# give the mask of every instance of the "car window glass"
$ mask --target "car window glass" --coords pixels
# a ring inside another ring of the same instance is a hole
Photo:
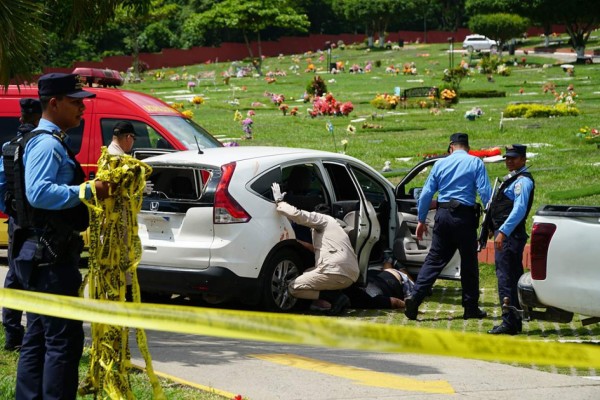
[[[250,188],[260,196],[266,199],[273,201],[272,191],[271,187],[273,182],[281,183],[281,170],[279,167],[273,169],[266,172],[251,183]]]
[[[116,123],[120,121],[127,121],[133,124],[136,136],[136,140],[133,147],[134,149],[139,148],[154,148],[171,149],[173,148],[165,138],[153,128],[144,122],[133,120],[109,118],[103,118],[101,121],[102,137],[104,146],[108,146],[112,140],[113,130]]]
[[[358,191],[348,171],[344,165],[329,163],[325,163],[324,165],[328,173],[333,186],[336,201],[359,200],[360,198]]]
[[[20,123],[18,117],[0,117],[0,145],[9,141],[16,136],[17,132],[17,128],[19,127]]]
[[[204,191],[206,181],[210,176],[213,171],[205,170],[200,170],[192,168],[158,167],[154,167],[151,175],[149,179],[153,184],[153,190],[151,194],[146,197],[150,198],[154,198],[176,200],[195,200],[199,199]]]
[[[223,147],[222,143],[212,136],[203,128],[190,119],[185,118],[181,116],[162,116],[152,115],[152,118],[165,128],[170,133],[182,144],[188,149],[193,150],[199,148],[206,148]]]
[[[9,141],[16,136],[18,127],[21,125],[18,117],[2,117],[0,120],[0,146],[4,143]],[[67,130],[68,138],[67,143],[74,154],[78,154],[81,148],[82,139],[85,122],[82,118],[81,124],[78,127]]]
[[[300,164],[289,166],[282,168],[282,179],[281,186],[282,192],[286,192],[285,201],[300,209],[308,211],[313,211],[317,205],[328,202],[326,191],[323,184],[323,180],[318,167],[314,164],[309,163],[307,164]]]
[[[69,129],[66,132],[68,136],[68,139],[67,143],[69,147],[74,154],[78,154],[80,152],[82,143],[84,129],[86,121],[82,118],[80,125],[77,127]]]
[[[388,201],[388,196],[386,191],[384,187],[366,172],[361,170],[355,166],[351,166],[351,168],[360,185],[365,196],[374,206],[376,208],[380,205]]]

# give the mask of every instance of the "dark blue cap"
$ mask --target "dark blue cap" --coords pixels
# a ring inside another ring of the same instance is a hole
[[[41,103],[38,99],[28,98],[23,98],[19,100],[21,111],[24,114],[42,114],[42,110]]]
[[[65,96],[73,98],[89,98],[97,96],[90,92],[83,90],[83,84],[79,75],[75,74],[55,73],[50,73],[39,78],[38,83],[38,93],[40,97],[44,96],[48,97],[59,96]]]
[[[113,135],[116,136],[126,134],[133,134],[135,137],[135,131],[133,126],[131,122],[127,121],[120,121],[115,124],[115,125],[113,129]]]
[[[451,135],[450,140],[450,144],[455,144],[453,143],[459,144],[463,144],[467,146],[469,145],[469,143],[468,134],[464,133],[455,133]]]
[[[506,146],[506,150],[505,157],[526,157],[526,152],[527,146],[520,144],[511,144],[513,145]]]

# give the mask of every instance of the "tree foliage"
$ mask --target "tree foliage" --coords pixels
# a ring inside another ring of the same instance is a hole
[[[502,48],[503,43],[515,37],[519,37],[525,32],[529,25],[529,20],[520,16],[515,14],[499,13],[493,14],[480,14],[472,16],[469,22],[469,29],[472,31],[486,36],[497,41],[500,49]]]
[[[232,29],[241,31],[253,64],[259,74],[262,74],[261,69],[262,63],[261,32],[268,28],[276,27],[298,32],[307,32],[310,22],[305,14],[299,14],[293,6],[286,0],[224,0],[199,16],[197,21],[207,27]],[[256,38],[258,45],[258,54],[255,56],[250,45],[250,35]]]
[[[385,37],[385,33],[392,19],[399,18],[402,14],[414,9],[414,1],[382,0],[372,0],[368,1],[358,0],[334,0],[333,4],[333,8],[338,14],[342,15],[348,20],[356,24],[362,24],[369,39],[369,46],[373,45],[375,32],[379,34],[379,44],[382,48]]]
[[[62,41],[78,33],[92,31],[113,18],[117,7],[132,7],[141,10],[150,5],[149,0],[79,0],[75,1],[57,0],[36,1],[32,0],[0,0],[0,22],[3,33],[0,37],[0,84],[6,87],[12,79],[19,83],[30,78],[33,73],[39,72],[45,61],[46,47],[52,34],[56,37],[60,34]]]

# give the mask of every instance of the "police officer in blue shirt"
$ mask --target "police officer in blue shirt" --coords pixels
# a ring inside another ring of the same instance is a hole
[[[91,199],[93,184],[97,196],[102,199],[109,196],[110,183],[97,181],[84,183],[83,171],[68,146],[66,130],[79,126],[85,109],[84,98],[94,97],[93,93],[82,90],[82,85],[78,75],[57,73],[43,75],[38,81],[38,92],[43,110],[42,117],[37,128],[23,136],[23,140],[15,152],[23,151],[22,158],[14,160],[15,170],[5,169],[6,180],[0,183],[0,191],[6,192],[23,201],[16,201],[16,228],[13,234],[13,252],[15,272],[19,282],[25,290],[77,297],[82,280],[78,265],[83,242],[79,233],[87,228],[89,222],[87,208],[80,199],[80,184],[84,185],[81,195]],[[78,367],[82,352],[84,335],[81,321],[32,313],[27,313],[27,327],[21,349],[17,372],[16,399],[75,399],[78,385]],[[16,175],[9,180],[9,174]]]
[[[528,238],[526,231],[525,224],[534,199],[535,184],[532,175],[526,171],[526,146],[519,144],[515,144],[506,147],[505,164],[510,173],[506,177],[492,201],[490,208],[490,219],[494,234],[495,262],[500,304],[507,297],[511,306],[518,306],[518,280],[524,271],[522,261],[524,248]],[[516,313],[508,310],[502,314],[502,323],[492,328],[488,333],[514,335],[522,331],[522,322],[520,316]]]
[[[479,298],[479,277],[477,249],[478,206],[475,201],[477,192],[485,205],[491,197],[491,188],[484,164],[480,159],[468,154],[469,146],[468,135],[464,133],[456,133],[450,136],[449,156],[436,162],[427,179],[418,200],[418,222],[416,234],[418,240],[422,240],[423,234],[428,231],[426,219],[434,194],[438,191],[437,206],[431,248],[420,270],[411,294],[405,300],[406,305],[405,314],[410,320],[416,320],[418,313],[418,308],[431,289],[438,276],[457,250],[460,252],[461,264],[462,304],[464,308],[463,319],[483,318],[488,314],[478,306]]]
[[[4,349],[11,351],[19,350],[21,346],[24,333],[24,328],[21,322],[23,313],[21,310],[9,309],[4,307],[2,310],[2,322],[5,332],[5,340]],[[19,100],[21,112],[20,123],[16,135],[18,137],[33,130],[37,126],[42,115],[41,103],[38,99],[28,98],[23,98]],[[9,216],[8,231],[8,249],[7,253],[8,265],[8,271],[4,283],[4,288],[15,289],[23,289],[16,276],[15,273],[11,255],[12,234],[14,229],[14,222],[13,218]],[[0,180],[4,181],[4,165],[0,161],[0,174],[3,176]],[[6,209],[2,208],[2,212],[6,213]]]

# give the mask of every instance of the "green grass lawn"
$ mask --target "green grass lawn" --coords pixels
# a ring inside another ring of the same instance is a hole
[[[165,79],[155,80],[153,71],[147,73],[142,84],[125,84],[125,88],[147,92],[170,102],[181,102],[195,114],[193,119],[221,138],[233,138],[241,145],[257,145],[302,147],[334,151],[342,151],[342,140],[348,140],[346,153],[361,159],[379,170],[386,161],[391,161],[392,173],[386,174],[393,182],[426,154],[445,153],[450,134],[459,131],[469,133],[472,149],[478,149],[520,143],[529,144],[528,151],[536,155],[530,159],[531,170],[536,181],[536,196],[533,208],[550,203],[563,203],[591,205],[600,203],[599,151],[597,146],[576,136],[582,127],[598,128],[600,112],[600,69],[594,65],[576,65],[574,76],[568,76],[555,59],[529,55],[504,58],[519,61],[519,66],[510,66],[511,76],[493,75],[493,82],[488,82],[487,75],[476,72],[479,57],[454,53],[455,65],[464,59],[474,70],[461,83],[461,90],[489,89],[506,92],[506,97],[462,99],[450,109],[441,108],[436,116],[428,109],[413,108],[389,110],[376,109],[369,103],[378,93],[393,93],[396,87],[403,89],[422,86],[441,86],[444,69],[448,67],[447,45],[409,45],[398,51],[368,51],[360,48],[332,51],[332,61],[343,61],[346,67],[356,63],[362,66],[371,61],[373,65],[372,72],[361,74],[319,72],[337,101],[354,103],[354,110],[349,117],[309,117],[307,111],[313,104],[302,102],[302,95],[315,74],[304,72],[310,60],[319,68],[325,68],[326,61],[319,62],[319,54],[265,58],[263,71],[285,71],[287,75],[270,84],[262,77],[231,78],[228,86],[219,77],[232,63],[207,64],[162,70]],[[542,86],[551,81],[559,94],[572,84],[577,96],[575,105],[582,113],[575,117],[539,118],[504,120],[500,130],[500,115],[511,102],[534,102],[549,105],[555,104],[553,95],[542,91]],[[176,75],[195,74],[201,71],[216,71],[216,85],[205,81],[193,92],[206,100],[196,108],[187,100],[178,100],[172,96],[189,94],[186,84],[189,79],[169,80]],[[236,109],[245,116],[248,110],[255,110],[252,140],[241,140],[243,133],[240,123],[233,119]],[[265,92],[283,94],[289,107],[298,107],[298,116],[285,115],[265,96]],[[402,64],[414,62],[417,68],[417,75],[390,74],[385,72],[386,66],[394,65],[402,70]],[[504,163],[486,165],[491,179],[506,174]],[[463,114],[474,107],[480,107],[484,114],[474,121],[468,121]],[[297,76],[289,69],[294,63],[300,67]],[[326,125],[329,121],[334,125],[333,135],[327,131]],[[356,134],[347,133],[350,124],[356,127]],[[538,42],[531,42],[525,46],[533,46]],[[361,123],[351,121],[365,118]]]

